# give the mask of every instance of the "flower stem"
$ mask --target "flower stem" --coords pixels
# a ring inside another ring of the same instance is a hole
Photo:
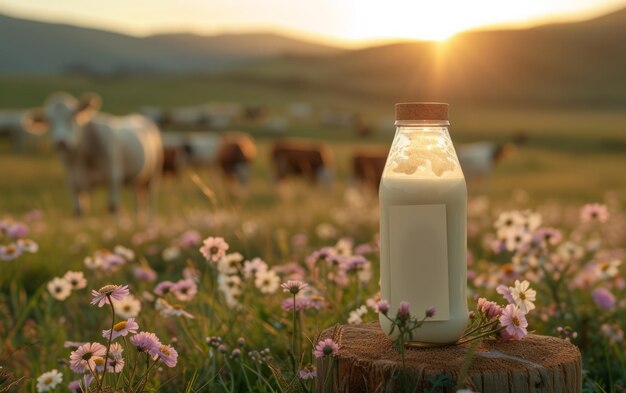
[[[296,363],[298,360],[297,361],[296,339],[296,328],[297,330],[296,324],[297,326],[296,317],[296,294],[293,294],[293,315],[292,322],[293,320],[292,342],[292,351],[294,358],[294,363],[293,367],[294,371],[294,375],[297,371],[297,367]]]
[[[104,363],[104,367],[101,379],[99,384],[98,391],[101,393],[104,380],[107,370],[108,358],[111,344],[112,340],[113,331],[115,323],[115,312],[112,300],[109,293],[106,296],[111,308],[112,314],[112,319],[110,332],[107,345]]]

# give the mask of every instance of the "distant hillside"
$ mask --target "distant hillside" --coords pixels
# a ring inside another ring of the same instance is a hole
[[[341,53],[341,49],[325,45],[298,40],[274,34],[229,34],[213,36],[202,36],[190,34],[176,34],[158,35],[141,38],[110,32],[67,25],[31,21],[0,15],[0,74],[41,74],[71,71],[94,72],[110,72],[153,71],[166,72],[209,71],[240,62],[284,55],[315,56]]]
[[[625,110],[626,104],[626,9],[602,17],[582,22],[556,24],[521,30],[478,31],[463,33],[442,44],[427,42],[400,43],[376,47],[314,59],[295,58],[267,60],[231,71],[230,76],[258,79],[282,79],[291,83],[326,85],[360,94],[410,100],[435,100],[516,105],[598,106]]]

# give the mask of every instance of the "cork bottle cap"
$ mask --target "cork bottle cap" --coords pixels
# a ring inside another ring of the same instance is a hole
[[[448,103],[420,102],[414,102],[412,103],[399,103],[395,104],[395,114],[396,121],[421,121],[425,120],[436,121],[448,121]]]

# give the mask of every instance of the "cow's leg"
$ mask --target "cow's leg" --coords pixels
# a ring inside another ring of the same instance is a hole
[[[115,214],[118,212],[121,198],[121,194],[123,179],[123,173],[122,169],[121,164],[118,160],[112,160],[109,170],[109,195],[108,208],[110,213]]]

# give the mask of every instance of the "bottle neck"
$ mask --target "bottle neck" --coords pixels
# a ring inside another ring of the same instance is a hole
[[[398,127],[448,127],[450,124],[448,120],[396,120],[394,124]]]

